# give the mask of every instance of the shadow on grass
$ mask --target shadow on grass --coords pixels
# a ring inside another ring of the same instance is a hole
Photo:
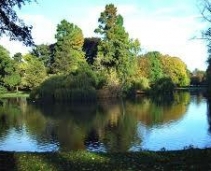
[[[198,149],[189,149],[182,151],[178,151],[150,152],[146,151],[134,153],[94,153],[78,151],[77,152],[59,153],[6,153],[0,152],[0,170],[11,170],[38,171],[36,170],[45,171],[70,171],[75,170],[79,171],[83,170],[98,171],[110,171],[117,170],[115,171],[144,170],[211,170],[211,149],[200,150]]]
[[[107,153],[109,154],[101,153],[76,152],[72,152],[68,153],[51,153],[50,155],[46,153],[42,154],[36,154],[36,155],[43,164],[39,164],[39,166],[43,166],[35,169],[44,170],[52,170],[61,171],[78,170],[76,171],[84,170],[88,170],[92,171],[96,170],[99,171],[110,170],[108,171],[117,170],[121,171],[124,170],[149,170],[163,168],[163,164],[164,162],[165,164],[166,160],[165,158],[154,153],[118,153]],[[35,170],[34,165],[33,168],[27,168],[25,169],[31,170]]]
[[[43,169],[38,170],[48,170],[65,171],[78,170],[76,171],[86,170],[95,171],[93,170],[102,171],[111,171],[115,170],[119,171],[134,170],[209,170],[211,167],[211,150],[190,150],[171,152],[145,152],[135,153],[100,153],[78,152],[42,154],[37,154],[41,161],[47,165],[45,167],[43,164]],[[32,168],[28,170],[33,170]]]
[[[7,170],[12,171],[17,171],[17,165],[15,155],[13,152],[0,152],[0,170],[3,171],[9,171]]]

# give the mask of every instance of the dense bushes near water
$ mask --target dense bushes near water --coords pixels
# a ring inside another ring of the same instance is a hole
[[[167,77],[164,77],[160,79],[155,82],[152,86],[150,92],[151,94],[166,95],[170,95],[172,94],[175,87],[175,86],[171,78]]]
[[[110,98],[114,98],[122,95],[121,88],[118,86],[112,86],[107,85],[103,77],[98,77],[91,71],[80,71],[67,75],[59,75],[51,77],[45,81],[38,87],[33,90],[30,95],[30,99],[37,101],[60,102],[93,102],[97,100],[97,98],[101,99]],[[172,78],[164,77],[155,82],[150,88],[148,80],[145,78],[141,78],[134,81],[131,85],[127,92],[125,92],[128,96],[132,96],[136,94],[138,90],[150,92],[148,93],[152,95],[158,94],[156,95],[172,95],[175,87],[171,79]]]
[[[68,75],[61,75],[53,76],[48,79],[45,81],[38,87],[33,90],[30,95],[30,98],[34,100],[51,101],[62,101],[60,102],[66,101],[73,102],[91,101],[95,101],[97,96],[96,92],[97,82],[96,78],[95,77],[92,72],[85,71],[83,72],[78,72],[72,73]]]

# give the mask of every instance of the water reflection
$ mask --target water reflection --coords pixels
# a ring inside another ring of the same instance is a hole
[[[209,126],[209,131],[211,134],[211,99],[210,96],[207,100],[207,118]]]
[[[102,101],[97,104],[77,105],[64,104],[44,105],[28,104],[26,100],[22,98],[16,99],[5,99],[1,101],[0,110],[0,150],[21,151],[59,151],[82,150],[120,152],[132,150],[135,151],[145,147],[151,149],[145,145],[151,143],[146,141],[156,130],[165,132],[166,127],[175,131],[174,127],[186,129],[184,124],[179,126],[179,124],[186,121],[188,111],[191,105],[197,106],[197,108],[201,108],[201,104],[206,103],[205,99],[202,94],[192,96],[189,92],[175,93],[172,98],[162,99],[151,98],[142,97],[133,101]],[[172,143],[172,137],[165,138],[165,144]],[[159,140],[165,135],[160,134],[158,138],[152,140],[160,144]],[[154,148],[154,143],[152,150],[159,148],[162,144]]]

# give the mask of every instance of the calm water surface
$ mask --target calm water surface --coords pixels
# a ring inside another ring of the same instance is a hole
[[[211,125],[210,100],[206,99],[202,94],[198,93],[180,92],[175,94],[173,98],[164,101],[157,97],[153,99],[143,97],[134,101],[104,101],[97,104],[81,105],[58,104],[50,105],[38,105],[27,103],[26,99],[20,98],[1,99],[0,104],[0,150],[13,151],[36,151],[40,152],[47,151],[60,151],[83,150],[109,152],[151,150],[175,150],[193,147],[202,148],[211,147]]]

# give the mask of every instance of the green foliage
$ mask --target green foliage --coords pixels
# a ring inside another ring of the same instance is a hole
[[[153,84],[158,80],[161,78],[166,77],[170,77],[175,85],[180,86],[185,86],[189,85],[190,81],[189,71],[188,73],[187,67],[183,61],[177,57],[172,57],[167,55],[163,55],[158,52],[150,52],[139,58],[138,63],[138,69],[137,74],[140,76],[148,78],[150,80],[151,84]]]
[[[163,67],[164,73],[165,75],[170,77],[175,85],[180,86],[185,86],[189,85],[190,81],[190,78],[189,73],[185,64],[180,58],[176,57],[165,56],[161,58],[161,60]]]
[[[29,54],[28,54],[23,57],[24,61],[25,62],[20,63],[18,69],[21,74],[22,72],[21,83],[23,87],[31,89],[38,86],[45,80],[46,76],[46,70],[44,64],[35,57]]]
[[[3,86],[0,85],[0,94],[2,94],[7,93],[7,89]]]
[[[151,69],[149,58],[148,58],[144,56],[140,56],[138,59],[138,67],[136,75],[137,73],[137,77],[144,77],[148,79],[150,79],[150,75]]]
[[[152,84],[156,82],[158,80],[163,77],[163,72],[162,65],[160,61],[161,56],[162,56],[159,52],[155,51],[153,52],[149,52],[145,55],[148,59],[149,57],[150,65],[150,77],[149,77]]]
[[[107,82],[109,86],[117,86],[121,87],[122,91],[126,91],[130,85],[131,77],[135,74],[137,63],[136,56],[140,49],[140,44],[137,40],[133,40],[129,39],[129,34],[125,30],[123,25],[124,21],[122,16],[117,14],[117,8],[112,4],[108,4],[110,5],[106,5],[105,10],[102,12],[98,21],[99,25],[95,32],[101,35],[102,39],[98,46],[98,53],[96,58],[95,63],[96,68],[100,68],[105,74],[107,78]]]
[[[134,80],[133,81],[132,83],[134,88],[137,90],[148,90],[150,88],[149,81],[147,78],[143,77],[140,77]]]
[[[0,78],[2,83],[3,80],[2,79],[7,75],[12,72],[13,72],[13,64],[11,58],[10,60],[9,52],[2,46],[0,46]]]
[[[64,76],[52,76],[50,77],[43,82],[39,87],[33,88],[30,94],[30,98],[36,100],[40,99],[46,101],[52,101],[54,97],[54,91],[57,89],[62,88],[64,87],[63,82],[65,78]]]
[[[99,20],[98,18],[99,25],[97,29],[95,29],[95,32],[101,35],[102,35],[103,39],[101,41],[98,47],[98,53],[97,58],[99,58],[100,62],[101,65],[106,68],[114,67],[115,66],[119,56],[117,56],[115,51],[116,51],[115,43],[117,43],[117,37],[116,39],[118,28],[120,30],[121,24],[119,28],[118,27],[118,22],[117,17],[118,19],[117,12],[117,8],[112,4],[108,4],[110,5],[106,5],[105,10],[102,12],[101,13]]]
[[[19,52],[17,53],[15,53],[13,57],[14,61],[17,63],[21,62],[23,57],[23,55]]]
[[[14,61],[10,58],[9,53],[3,46],[0,46],[0,84],[4,85],[4,86],[9,88],[12,89],[17,85],[19,85],[21,80],[20,81],[20,76],[17,72],[16,70]]]
[[[52,66],[53,70],[54,73],[61,74],[67,74],[71,72],[75,72],[81,64],[85,62],[84,53],[82,50],[82,48],[84,41],[82,30],[77,26],[64,20],[62,20],[60,24],[58,24],[57,28],[57,32],[55,36],[57,40],[55,47],[55,49],[54,62]]]
[[[131,84],[129,88],[128,86],[128,91],[126,91],[126,95],[129,97],[132,96],[132,97],[136,95],[137,93],[138,92],[145,91],[145,92],[149,90],[150,88],[150,83],[148,79],[144,77],[138,77],[134,79],[131,82]]]
[[[171,78],[167,77],[164,77],[158,80],[152,85],[151,89],[151,93],[154,94],[163,94],[163,95],[167,94],[171,95],[173,93],[175,86]]]
[[[8,93],[6,89],[5,88],[6,92],[3,93],[3,95],[2,93],[0,97],[3,98],[28,98],[29,97],[29,93],[28,92],[20,91],[14,92],[8,91]]]
[[[76,72],[65,75],[53,76],[43,82],[40,87],[34,89],[30,95],[31,99],[39,100],[44,101],[61,101],[78,102],[82,102],[95,101],[96,99],[96,91],[95,87],[98,87],[95,74],[91,71],[91,69],[84,67],[82,67]]]
[[[10,58],[7,51],[0,47],[0,83],[11,89],[18,86],[31,89],[37,87],[32,93],[34,97],[45,98],[50,98],[61,99],[63,96],[68,95],[63,99],[69,99],[78,94],[78,97],[86,97],[89,91],[91,96],[95,90],[106,89],[111,87],[119,92],[115,94],[125,95],[130,91],[143,90],[149,89],[150,86],[154,87],[160,79],[167,77],[171,78],[174,85],[183,86],[189,85],[190,80],[188,71],[186,65],[178,58],[162,55],[160,52],[154,51],[148,53],[139,58],[137,58],[140,53],[140,43],[138,39],[131,39],[124,27],[124,18],[117,12],[117,8],[112,4],[108,4],[98,19],[99,25],[94,31],[100,35],[100,38],[84,38],[82,31],[79,27],[63,19],[57,26],[57,31],[55,35],[56,43],[51,45],[47,45],[43,44],[35,46],[29,54],[23,57],[20,53],[15,54],[12,61]],[[46,71],[49,75],[49,79],[42,83],[47,77]],[[55,74],[60,76],[58,77],[51,76]]]
[[[102,72],[99,72],[95,73],[96,77],[95,76],[96,84],[96,89],[100,89],[107,84],[107,80],[105,74]]]
[[[41,61],[43,62],[45,67],[49,69],[47,70],[50,70],[50,67],[52,63],[53,57],[53,51],[54,45],[40,44],[41,45],[37,45],[32,49],[31,54],[31,55],[36,57]]]
[[[13,74],[12,72],[12,74],[8,76],[3,79],[4,80],[4,84],[9,87],[9,88],[13,90],[15,86],[20,85],[21,81],[21,78],[19,74],[14,72]]]

